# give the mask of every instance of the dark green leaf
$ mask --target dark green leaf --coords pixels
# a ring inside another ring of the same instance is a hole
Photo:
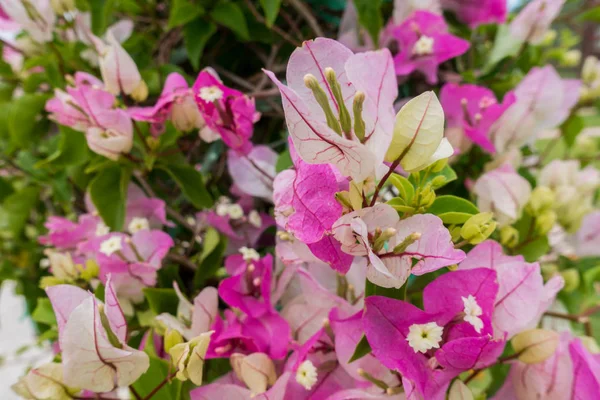
[[[19,235],[22,231],[30,215],[32,208],[37,204],[39,193],[39,189],[36,187],[25,187],[25,188],[6,197],[0,208],[0,230],[7,229],[15,236]]]
[[[190,165],[179,164],[181,165],[177,165],[161,166],[160,168],[166,171],[175,181],[181,189],[186,198],[198,209],[208,208],[212,206],[213,201],[204,184],[202,175]]]
[[[210,14],[211,18],[217,23],[230,29],[238,35],[244,40],[249,40],[250,36],[247,24],[243,13],[241,9],[237,4],[228,2],[220,1],[213,9]]]
[[[120,231],[123,226],[125,218],[125,207],[127,195],[127,188],[131,175],[130,171],[124,170],[117,165],[113,165],[107,168],[102,169],[89,185],[91,199],[103,220],[106,225],[110,227],[112,231]]]
[[[285,151],[280,154],[277,160],[276,165],[276,172],[280,172],[289,168],[293,166],[293,162],[292,162],[289,150],[286,149]]]
[[[15,192],[11,184],[4,178],[0,177],[0,204],[10,195]]]
[[[357,12],[359,23],[366,29],[374,43],[377,44],[379,40],[379,33],[383,25],[383,18],[381,12],[381,0],[354,0],[355,7]]]
[[[200,5],[196,4],[192,1],[188,0],[173,0],[171,3],[169,18],[167,28],[170,29],[185,24],[204,14],[204,9]]]
[[[381,287],[373,283],[366,279],[365,292],[365,297],[377,295],[378,296],[382,296],[391,298],[396,299],[402,299],[404,292],[403,288],[399,289],[393,288],[387,288]]]
[[[427,212],[438,216],[446,224],[461,224],[467,221],[471,216],[479,213],[478,209],[474,204],[467,200],[456,196],[448,195],[437,197]]]
[[[576,115],[572,115],[563,123],[561,127],[561,131],[568,148],[571,148],[574,144],[579,133],[583,130],[584,126],[584,122],[582,118]]]
[[[203,249],[199,256],[198,261],[199,266],[194,275],[194,288],[201,288],[209,278],[213,277],[217,270],[221,267],[223,256],[227,246],[227,239],[224,237],[219,235],[217,231],[209,227],[203,245]]]
[[[582,21],[590,21],[598,23],[600,23],[600,6],[591,9],[579,15],[577,19],[581,20]]]
[[[364,333],[357,345],[353,354],[347,363],[351,363],[365,356],[370,353],[371,353],[372,350],[370,345]]]
[[[157,386],[167,378],[172,371],[172,368],[168,361],[155,357],[150,357],[150,365],[148,370],[132,385],[140,397],[144,398],[150,394]],[[151,397],[154,399],[175,400],[181,399],[182,393],[182,381],[173,378]]]
[[[83,133],[74,130],[65,126],[61,126],[60,129],[61,134],[58,149],[46,159],[36,165],[38,167],[50,164],[57,166],[75,166],[83,164],[89,158],[89,152],[86,139]]]
[[[281,0],[260,0],[260,3],[264,11],[266,23],[267,26],[270,27],[272,26],[276,19],[281,5]]]
[[[432,188],[436,190],[457,179],[456,173],[449,165],[445,165],[440,172],[434,172],[428,169],[417,173],[412,173],[408,179],[416,186],[417,182],[422,187],[429,183],[432,183]]]
[[[154,288],[148,288],[143,288],[144,295],[147,300],[151,310],[158,315],[162,313],[168,313],[176,315],[179,302],[177,295],[174,289]]]
[[[215,34],[217,29],[215,24],[201,19],[196,19],[185,25],[183,30],[184,42],[188,55],[189,60],[194,68],[198,69],[200,65],[200,61],[206,45],[209,39]]]
[[[35,135],[43,133],[41,129],[37,130],[38,124],[37,116],[43,110],[48,97],[47,95],[39,94],[26,94],[12,101],[8,117],[8,131],[11,138],[11,142],[18,147],[26,147],[35,142]]]
[[[88,0],[89,4],[92,21],[92,30],[94,34],[99,36],[104,33],[109,24],[109,18],[113,9],[114,4],[115,0]]]

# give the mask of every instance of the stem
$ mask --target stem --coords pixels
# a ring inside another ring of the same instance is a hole
[[[176,376],[176,372],[174,372],[169,375],[161,382],[147,395],[144,398],[138,397],[141,400],[148,400],[152,398],[160,389],[172,379]]]
[[[300,47],[302,43],[300,43],[285,32],[275,25],[270,28],[272,30],[280,36],[285,40],[291,44],[296,47]],[[245,4],[256,19],[259,22],[266,25],[266,21],[262,15],[258,11],[255,7],[250,0],[244,0]]]
[[[132,385],[128,387],[135,398],[137,400],[142,400],[142,398]]]
[[[187,257],[176,254],[169,253],[171,254],[167,254],[166,258],[179,264],[193,271],[197,270],[197,266],[188,259]]]
[[[381,189],[384,185],[388,178],[389,178],[396,168],[400,163],[405,153],[403,153],[392,164],[389,169],[389,170],[386,174],[380,181],[373,195],[372,202],[371,200],[370,207],[374,206],[377,200],[378,195]]]
[[[147,152],[151,152],[151,150],[144,136],[139,128],[136,121],[134,121],[133,124],[136,134],[141,141],[144,147]]]
[[[315,34],[316,37],[320,37],[324,36],[323,31],[317,21],[317,20],[311,12],[309,8],[304,4],[302,0],[288,0],[289,4],[305,19],[307,23]]]

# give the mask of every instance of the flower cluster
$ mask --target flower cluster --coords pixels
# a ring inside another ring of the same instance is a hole
[[[0,113],[0,148],[7,153],[0,161],[0,275],[19,281],[32,305],[31,316],[54,359],[49,364],[33,365],[11,388],[24,399],[199,399],[397,399],[418,400],[570,398],[594,399],[600,391],[600,331],[600,187],[598,125],[599,61],[589,54],[578,73],[578,39],[566,27],[559,37],[551,28],[565,0],[532,0],[511,18],[506,0],[398,0],[385,24],[380,2],[347,2],[336,41],[330,1],[313,10],[303,2],[229,2],[158,1],[145,4],[119,3],[116,22],[110,5],[62,0],[0,0],[3,41],[0,69],[0,101],[9,111]],[[316,38],[302,37],[310,29]]]

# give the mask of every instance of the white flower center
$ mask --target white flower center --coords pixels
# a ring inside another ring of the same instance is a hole
[[[223,95],[223,91],[219,88],[216,86],[209,86],[207,87],[202,87],[199,94],[200,98],[207,102],[212,102],[221,99]]]
[[[477,333],[480,333],[483,326],[483,322],[480,317],[483,313],[481,308],[476,301],[475,297],[469,294],[467,298],[461,296],[464,306],[464,311],[465,315],[464,320],[472,325],[475,329]]]
[[[301,385],[307,390],[310,390],[317,381],[318,377],[317,369],[310,360],[305,360],[299,367],[296,374],[296,381]]]
[[[415,353],[418,352],[424,353],[431,348],[439,348],[439,344],[442,340],[443,328],[439,326],[434,322],[423,324],[414,324],[409,327],[409,333],[405,339],[409,342],[409,346],[413,349]]]
[[[252,210],[248,215],[248,220],[250,224],[259,229],[262,225],[262,220],[259,213],[256,210]]]
[[[239,252],[243,255],[243,259],[246,261],[257,261],[261,258],[260,257],[259,253],[254,249],[250,248],[244,246],[239,249]]]
[[[244,216],[244,212],[242,208],[239,204],[233,204],[228,207],[228,214],[231,219],[236,220],[241,218]]]
[[[433,52],[434,39],[423,34],[414,45],[412,50],[412,54],[418,56],[431,55]]]
[[[128,226],[128,229],[131,234],[135,234],[135,233],[143,230],[147,230],[150,228],[149,223],[149,222],[146,218],[140,217],[136,217],[131,220],[131,221]]]
[[[105,224],[102,221],[98,223],[96,227],[95,234],[97,236],[103,236],[109,233],[110,232],[110,228]]]
[[[494,98],[486,96],[482,97],[479,103],[480,110],[481,109],[485,109],[497,103],[497,102]]]
[[[100,252],[108,256],[112,255],[114,252],[122,250],[122,241],[121,237],[117,236],[114,236],[102,242],[100,248]]]

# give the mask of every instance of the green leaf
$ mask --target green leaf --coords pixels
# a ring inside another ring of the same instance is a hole
[[[366,279],[365,286],[365,297],[377,295],[378,296],[382,296],[395,299],[402,299],[404,294],[403,288],[399,289],[393,288],[387,288],[381,287],[373,283]]]
[[[29,218],[32,208],[38,203],[39,189],[36,187],[25,187],[25,188],[6,197],[0,208],[0,230],[9,230],[14,236],[18,236],[22,231]]]
[[[365,335],[363,334],[360,340],[357,345],[353,354],[347,363],[351,363],[365,356],[370,353],[371,353],[372,349]]]
[[[534,239],[530,239],[517,246],[516,249],[517,253],[523,255],[527,262],[533,262],[538,261],[538,259],[549,251],[550,247],[548,239],[545,235]]]
[[[409,204],[411,203],[415,193],[414,185],[406,178],[398,174],[393,173],[389,178],[390,183],[399,190],[399,198],[403,199],[405,204]]]
[[[123,226],[125,218],[125,209],[127,194],[127,188],[131,175],[130,171],[122,169],[117,165],[113,165],[100,171],[96,177],[91,182],[89,186],[91,199],[101,217],[106,225],[110,227],[112,231],[120,231]]]
[[[61,133],[57,150],[46,159],[36,164],[36,167],[41,167],[50,164],[58,167],[71,166],[77,166],[82,164],[88,160],[89,156],[89,152],[86,139],[83,133],[74,130],[64,126],[60,126],[60,133]]]
[[[227,246],[227,239],[219,235],[217,231],[212,228],[208,228],[203,244],[203,249],[200,254],[198,262],[199,266],[194,275],[194,287],[199,288],[203,287],[208,279],[214,276],[216,272],[222,265],[223,256]]]
[[[189,0],[173,0],[171,4],[168,23],[167,28],[172,29],[178,26],[184,25],[198,17],[204,14],[204,9],[199,5]]]
[[[48,97],[47,95],[39,94],[26,94],[13,100],[9,111],[8,120],[8,129],[11,139],[11,143],[19,147],[27,147],[36,142],[35,140],[36,132],[41,135],[42,129],[36,129],[40,124],[37,118],[38,114],[43,110]]]
[[[442,170],[438,172],[434,172],[429,169],[424,170],[417,173],[412,173],[409,178],[409,179],[416,187],[416,183],[419,182],[419,185],[422,187],[431,182],[432,184],[432,188],[436,190],[457,179],[457,174],[450,166],[446,164]],[[444,177],[440,178],[437,177]]]
[[[487,59],[487,62],[484,67],[484,73],[486,73],[492,69],[498,62],[507,57],[516,56],[524,43],[513,37],[510,33],[508,25],[500,25],[498,29],[491,53]]]
[[[269,28],[272,26],[276,19],[281,5],[281,0],[260,0],[260,3],[264,11],[265,16],[266,24]]]
[[[359,22],[368,32],[375,44],[379,43],[379,33],[383,25],[383,18],[381,12],[381,0],[354,0],[354,4],[357,12]]]
[[[157,357],[150,356],[150,365],[147,371],[138,378],[132,386],[141,398],[145,398],[162,382],[166,379],[173,370],[169,362]],[[178,379],[172,379],[167,383],[151,397],[154,399],[169,400],[178,400],[182,398],[182,388],[183,382]]]
[[[467,200],[453,195],[446,195],[437,197],[427,212],[438,216],[446,224],[461,224],[467,221],[471,216],[479,213],[478,209],[474,204]]]
[[[213,9],[210,14],[211,18],[217,23],[230,29],[238,35],[244,40],[249,40],[250,36],[247,24],[243,13],[241,9],[237,4],[233,3],[220,1]]]
[[[585,21],[590,21],[600,23],[600,6],[597,6],[581,14],[577,17],[578,20]]]
[[[208,22],[202,19],[196,19],[185,25],[183,31],[184,42],[188,55],[189,61],[195,69],[199,68],[204,49],[209,39],[216,33],[217,29],[215,24],[211,22]]]
[[[13,193],[14,193],[14,190],[11,184],[4,178],[0,177],[0,204],[9,196]]]
[[[289,168],[293,166],[293,163],[288,149],[287,149],[279,155],[276,164],[276,172],[280,172]]]
[[[147,300],[151,310],[158,315],[162,313],[168,313],[176,315],[179,302],[177,295],[174,289],[158,288],[152,288],[148,287],[143,289],[144,295]]]
[[[37,299],[37,304],[31,316],[34,321],[40,323],[50,326],[56,325],[56,318],[51,303],[49,299],[41,297]]]
[[[582,118],[576,115],[571,115],[560,127],[564,140],[568,148],[571,148],[574,144],[579,133],[583,130],[584,126],[584,122]]]
[[[92,26],[92,31],[94,34],[99,36],[103,34],[108,26],[109,18],[114,7],[114,0],[88,0],[90,10]]]
[[[213,205],[213,200],[205,187],[202,176],[196,169],[189,165],[180,164],[178,165],[160,166],[160,168],[166,171],[175,181],[189,201],[198,209],[209,208]]]

